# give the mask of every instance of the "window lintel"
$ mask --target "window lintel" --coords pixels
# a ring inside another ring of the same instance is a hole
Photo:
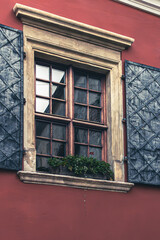
[[[55,32],[68,36],[68,30],[71,37],[72,38],[79,39],[99,45],[103,46],[119,51],[121,51],[131,46],[135,39],[128,37],[115,33],[96,27],[59,16],[51,13],[33,8],[20,4],[16,3],[13,9],[17,17],[21,19],[22,23],[28,25],[43,29],[48,29],[48,31]]]

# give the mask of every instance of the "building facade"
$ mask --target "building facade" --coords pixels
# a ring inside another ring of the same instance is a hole
[[[27,240],[38,239],[99,239],[158,239],[160,214],[159,202],[160,198],[160,163],[159,150],[160,142],[159,113],[160,73],[159,64],[160,6],[159,1],[138,0],[130,1],[125,0],[75,1],[27,1],[23,0],[18,3],[14,1],[2,1],[0,23],[0,166],[1,226],[0,237],[5,240],[12,239],[23,239]],[[109,163],[114,174],[114,179],[106,180],[101,180],[63,175],[51,174],[47,172],[49,159],[55,156],[62,157],[68,155],[83,155],[89,157],[95,157]]]

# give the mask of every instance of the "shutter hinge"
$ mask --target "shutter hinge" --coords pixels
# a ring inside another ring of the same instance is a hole
[[[124,156],[124,157],[123,161],[126,162],[127,162],[128,159],[127,156]]]
[[[121,80],[125,80],[126,76],[125,78],[125,75],[122,75],[121,78]]]
[[[25,97],[24,99],[23,97],[23,103],[25,106],[26,101]]]
[[[26,150],[24,148],[23,151],[23,156],[26,154]]]
[[[126,118],[123,118],[122,121],[122,123],[126,123]]]
[[[23,52],[23,59],[26,59],[26,52]]]

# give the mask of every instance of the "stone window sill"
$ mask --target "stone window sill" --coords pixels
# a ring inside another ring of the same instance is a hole
[[[107,191],[123,192],[125,193],[129,192],[134,185],[133,183],[122,182],[103,180],[86,178],[76,177],[65,175],[60,175],[43,173],[35,172],[24,171],[20,171],[17,173],[21,181],[25,183],[39,184],[52,185],[63,186],[76,188],[96,190]]]

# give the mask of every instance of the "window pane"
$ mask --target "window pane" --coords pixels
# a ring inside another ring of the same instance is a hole
[[[50,111],[50,106],[49,108],[50,104],[49,106],[49,100],[40,98],[37,97],[36,100],[36,111],[38,112],[45,113],[49,113]]]
[[[101,91],[101,81],[98,79],[90,77],[89,80],[89,89],[91,89],[97,91]]]
[[[36,65],[36,78],[47,80],[49,80],[49,67],[40,65]]]
[[[52,85],[52,97],[55,98],[61,99],[65,99],[65,87],[61,86]]]
[[[90,108],[89,111],[89,120],[92,121],[97,122],[101,122],[101,110],[96,108]]]
[[[89,104],[95,106],[99,106],[100,108],[101,104],[101,94],[95,93],[90,92],[89,95]]]
[[[90,130],[89,133],[89,144],[97,145],[101,146],[101,132],[97,131],[94,131]]]
[[[87,107],[76,105],[74,105],[74,117],[77,119],[87,120]]]
[[[42,157],[38,156],[36,158],[36,166],[37,170],[40,170],[38,171],[43,170],[40,168],[49,168],[48,160],[50,159],[46,157]]]
[[[53,138],[56,139],[66,140],[66,127],[61,125],[52,125]]]
[[[75,155],[80,156],[87,156],[88,148],[87,146],[83,146],[81,145],[75,144]]]
[[[84,129],[76,128],[75,129],[75,142],[86,143],[88,143],[87,136],[88,131]]]
[[[52,68],[52,81],[54,82],[61,83],[65,83],[65,71]]]
[[[49,97],[49,83],[41,82],[43,81],[36,81],[36,95],[40,95],[45,97]]]
[[[96,160],[101,160],[101,150],[102,152],[101,148],[89,147],[89,157],[92,157],[98,159]]]
[[[58,101],[53,100],[52,103],[52,113],[57,115],[64,116],[65,116],[65,103]]]
[[[75,86],[80,87],[86,88],[87,86],[87,80],[86,76],[77,72],[75,72],[74,77],[74,84]]]
[[[55,156],[65,156],[66,152],[66,144],[65,143],[57,142],[53,141],[55,142],[52,142],[52,154]]]
[[[74,101],[80,103],[87,104],[87,91],[79,90],[75,89],[74,94]]]
[[[36,147],[37,153],[41,154],[45,154],[50,155],[50,141],[42,139],[36,139]]]
[[[36,121],[36,136],[39,136],[46,137],[50,138],[50,125],[51,124],[40,121]]]

